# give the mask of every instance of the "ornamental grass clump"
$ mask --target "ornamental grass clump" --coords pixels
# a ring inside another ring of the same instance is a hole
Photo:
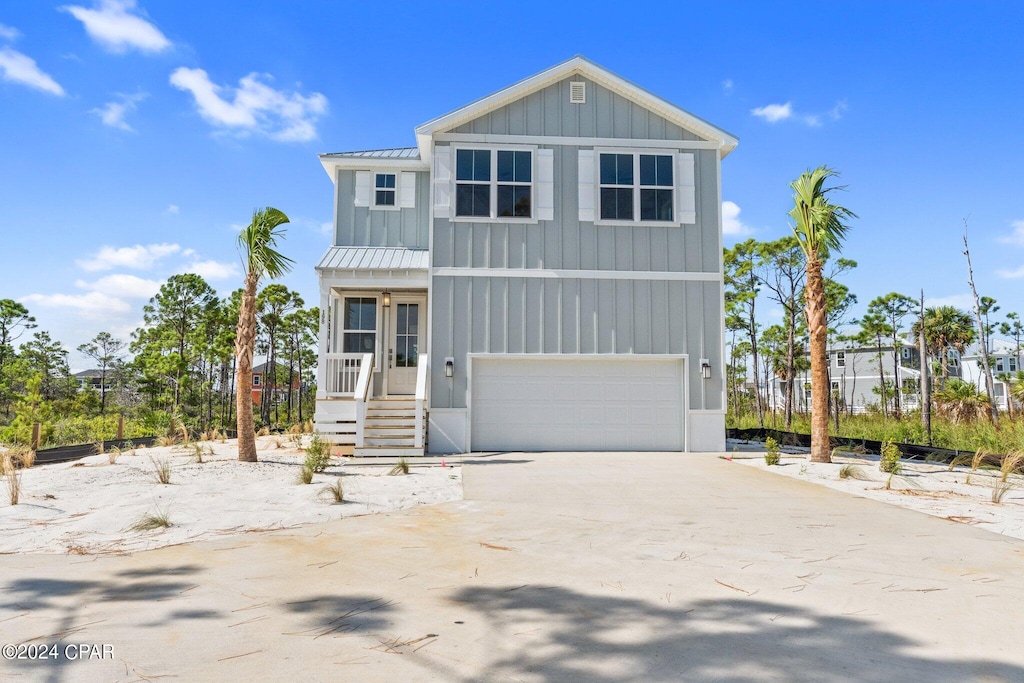
[[[765,447],[765,454],[764,456],[766,465],[771,466],[778,465],[780,461],[780,447],[777,441],[770,436],[766,438]]]
[[[320,490],[319,495],[322,498],[337,504],[344,502],[344,495],[342,479],[338,477],[333,484],[327,485]]]
[[[407,461],[404,456],[399,457],[397,462],[388,473],[389,476],[406,475],[409,473],[409,466]]]

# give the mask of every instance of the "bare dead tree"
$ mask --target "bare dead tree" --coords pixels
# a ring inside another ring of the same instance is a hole
[[[974,313],[979,332],[979,340],[981,349],[982,363],[985,378],[986,390],[989,400],[990,413],[993,424],[998,424],[998,408],[995,398],[993,373],[989,362],[988,341],[987,333],[982,314],[980,301],[973,278],[973,270],[969,251],[967,234],[968,218],[963,218],[964,232],[963,238],[964,246],[964,252],[967,262],[969,278],[968,282],[972,292]]]

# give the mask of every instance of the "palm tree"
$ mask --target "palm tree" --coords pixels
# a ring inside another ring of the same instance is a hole
[[[1024,405],[1024,370],[1017,370],[1008,383],[1009,404],[1013,405],[1014,401]]]
[[[963,355],[968,346],[975,341],[976,331],[970,315],[953,306],[946,305],[926,309],[924,314],[925,342],[929,355],[939,358],[940,364],[942,385],[949,376],[948,359],[948,350],[952,349]],[[915,336],[920,334],[920,321],[914,323],[912,331]]]
[[[984,393],[979,391],[975,384],[953,377],[946,385],[935,392],[934,398],[940,413],[952,420],[954,423],[971,422],[987,414],[990,401],[988,396]]]
[[[284,230],[281,226],[289,222],[288,216],[276,209],[268,207],[261,210],[254,210],[251,223],[240,232],[238,243],[245,273],[244,288],[240,307],[235,346],[235,353],[237,360],[237,424],[239,461],[256,462],[257,458],[251,392],[253,359],[256,337],[256,298],[259,282],[264,276],[274,279],[289,271],[293,261],[275,250],[277,238],[284,236]]]
[[[830,201],[829,194],[842,187],[824,188],[825,182],[838,173],[824,165],[806,172],[790,184],[793,194],[794,206],[789,213],[794,222],[791,228],[806,257],[806,312],[810,341],[812,406],[811,411],[811,462],[831,463],[829,444],[829,384],[826,352],[828,327],[825,281],[823,267],[831,251],[838,251],[848,229],[847,220],[857,216],[851,211]]]

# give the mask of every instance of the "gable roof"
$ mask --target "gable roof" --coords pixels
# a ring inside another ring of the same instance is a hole
[[[577,56],[456,110],[420,125],[415,130],[421,159],[430,160],[430,140],[434,134],[448,131],[464,123],[477,118],[572,75],[579,74],[601,85],[701,137],[719,144],[722,158],[732,151],[739,142],[736,137],[577,54]]]

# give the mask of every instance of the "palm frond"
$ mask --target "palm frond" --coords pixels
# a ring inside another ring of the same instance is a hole
[[[825,183],[831,178],[840,175],[837,171],[826,166],[821,166],[811,171],[807,171],[790,184],[793,194],[794,205],[788,215],[795,221],[791,228],[801,247],[808,257],[816,256],[826,259],[830,251],[839,250],[849,228],[847,221],[857,217],[855,213],[840,205],[831,202],[829,196],[832,192],[845,189],[845,186],[825,187]]]
[[[260,210],[254,210],[250,224],[240,232],[238,239],[239,249],[246,275],[255,275],[258,279],[264,276],[274,279],[290,271],[294,261],[275,249],[278,238],[283,238],[285,231],[282,226],[290,221],[282,211],[269,207]]]

